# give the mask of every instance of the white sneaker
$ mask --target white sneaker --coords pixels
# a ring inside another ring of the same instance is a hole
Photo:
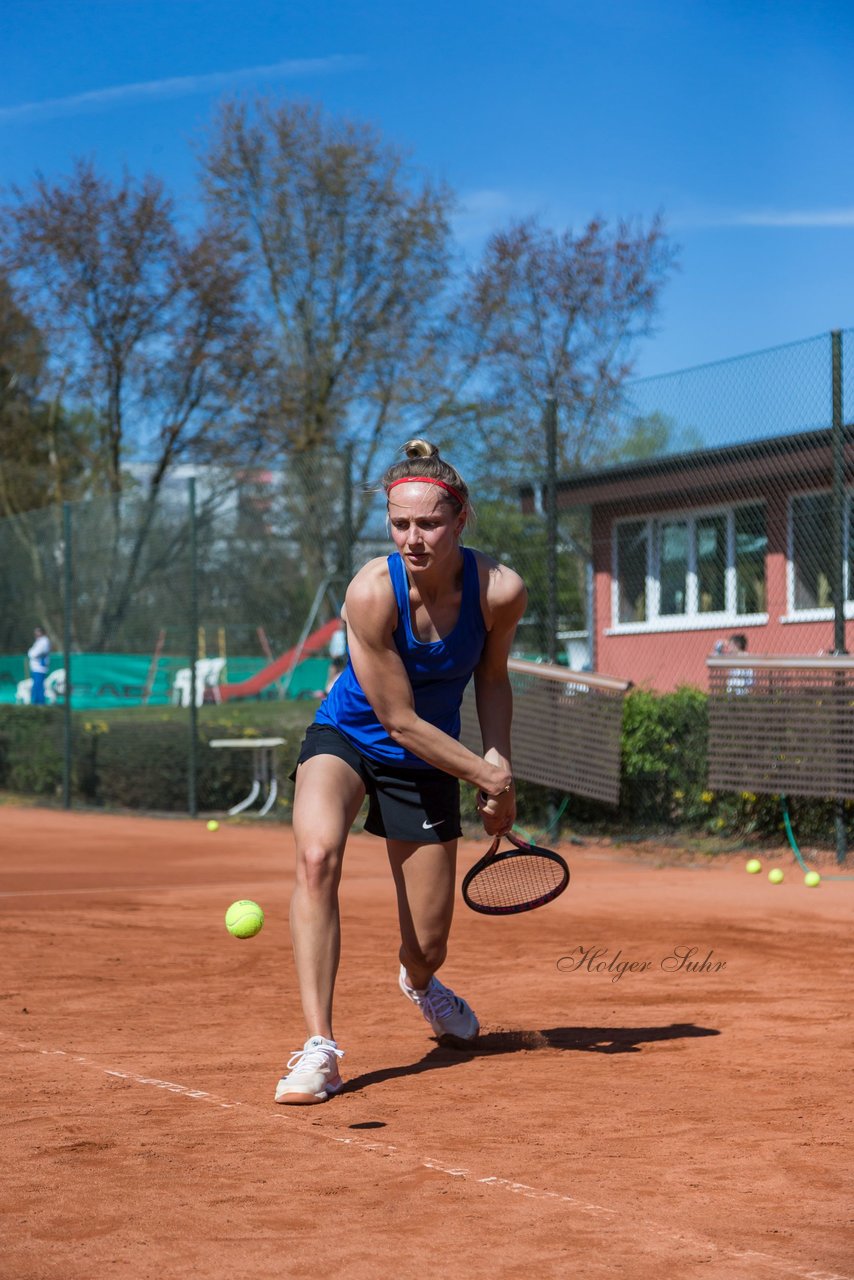
[[[275,1103],[304,1105],[323,1102],[343,1089],[343,1083],[338,1068],[338,1059],[345,1055],[335,1042],[315,1035],[307,1040],[302,1050],[294,1052],[287,1064],[287,1074],[281,1078],[276,1088]]]
[[[440,1042],[469,1043],[475,1040],[479,1032],[479,1021],[467,1003],[433,976],[425,990],[419,991],[410,986],[405,968],[401,966],[399,980],[401,990],[422,1012]]]

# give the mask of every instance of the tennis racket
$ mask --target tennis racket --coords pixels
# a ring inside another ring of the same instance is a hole
[[[570,875],[568,865],[561,856],[550,850],[530,844],[511,832],[506,836],[514,847],[499,851],[500,837],[496,837],[487,853],[467,871],[462,886],[462,896],[467,906],[474,911],[488,915],[509,915],[536,909],[556,899],[568,886]]]

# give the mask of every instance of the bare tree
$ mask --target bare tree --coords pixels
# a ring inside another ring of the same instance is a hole
[[[609,414],[631,369],[631,348],[636,339],[650,331],[661,290],[674,263],[674,252],[665,235],[661,218],[655,217],[645,229],[620,220],[612,229],[603,219],[593,219],[579,236],[542,226],[534,219],[521,221],[492,236],[468,285],[466,311],[471,327],[485,333],[485,406],[490,412],[489,450],[504,456],[509,473],[541,470],[544,445],[542,425],[544,402],[551,396],[557,401],[560,417],[561,467],[574,468],[592,463],[607,443]]]
[[[18,304],[6,279],[0,277],[0,516],[9,517],[22,510],[42,505],[46,489],[39,426],[41,407],[39,399],[45,357],[43,339],[36,325]]]
[[[70,413],[62,402],[61,389],[48,383],[47,352],[43,335],[15,297],[7,280],[0,276],[0,640],[7,649],[29,642],[32,625],[39,620],[55,632],[61,617],[56,558],[48,551],[61,541],[60,503],[82,491],[91,459],[92,424],[84,413]]]
[[[471,362],[459,358],[448,299],[451,281],[450,192],[411,176],[400,154],[365,125],[329,118],[310,105],[261,101],[252,110],[237,101],[223,106],[203,161],[204,183],[213,208],[242,239],[255,304],[268,329],[266,399],[256,418],[272,448],[315,454],[339,450],[347,438],[354,440],[357,479],[372,478],[379,451],[399,442],[409,426],[441,419],[469,374]],[[321,530],[311,524],[311,509],[325,506],[321,474],[313,475],[306,460],[300,471],[308,486],[299,496],[308,520],[307,545],[316,548]]]
[[[103,561],[103,589],[93,607],[92,647],[103,647],[129,607],[163,480],[182,457],[214,456],[218,447],[226,447],[242,407],[243,390],[251,372],[256,335],[243,310],[242,280],[229,234],[214,222],[186,235],[180,232],[172,201],[159,181],[148,176],[139,183],[126,176],[117,187],[98,175],[90,163],[78,162],[69,180],[52,184],[39,175],[29,193],[15,189],[2,214],[0,254],[13,286],[24,296],[46,342],[54,375],[63,370],[64,392],[72,403],[88,407],[94,426],[89,492],[109,494],[109,518],[100,523],[98,549]],[[138,496],[132,528],[128,529],[123,501],[130,461],[143,464],[134,477]]]

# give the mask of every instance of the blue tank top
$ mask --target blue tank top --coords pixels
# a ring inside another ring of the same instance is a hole
[[[459,615],[456,624],[447,636],[435,642],[422,642],[413,634],[407,573],[399,552],[388,556],[388,567],[397,606],[398,620],[393,638],[412,686],[416,715],[457,739],[460,732],[460,707],[464,690],[481,656],[486,636],[486,629],[482,614],[477,559],[471,550],[463,548],[463,580]],[[315,723],[334,726],[366,756],[374,760],[409,768],[432,767],[392,740],[377,718],[349,662],[316,713]]]

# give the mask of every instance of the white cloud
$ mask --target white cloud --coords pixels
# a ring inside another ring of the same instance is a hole
[[[735,215],[732,220],[736,226],[815,228],[830,227],[854,227],[854,207],[842,208],[785,211],[773,210],[747,212]]]
[[[484,188],[461,195],[452,221],[458,242],[464,246],[476,245],[486,240],[491,233],[515,218],[524,218],[532,213],[532,202],[496,189]]]
[[[854,228],[854,206],[848,207],[785,210],[777,209],[761,209],[737,211],[695,211],[676,214],[667,219],[672,227],[694,228],[743,227],[792,229],[841,228]]]
[[[227,71],[132,83],[51,99],[0,107],[0,124],[53,118],[83,112],[97,112],[128,103],[175,98],[222,89],[244,83],[268,79],[295,78],[347,70],[362,63],[362,58],[338,55],[314,59],[284,60],[276,63]]]

